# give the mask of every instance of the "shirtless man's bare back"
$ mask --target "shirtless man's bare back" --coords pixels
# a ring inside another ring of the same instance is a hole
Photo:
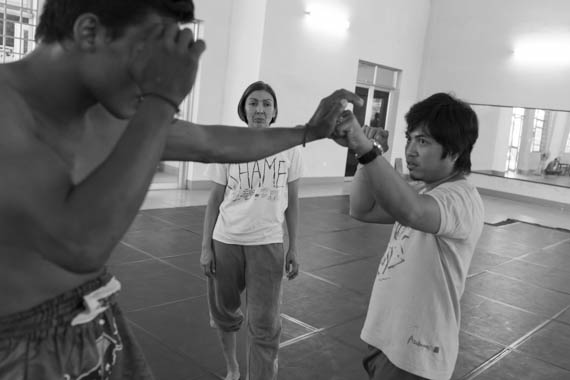
[[[157,164],[161,159],[208,162],[237,162],[254,160],[305,142],[331,136],[337,119],[348,101],[361,102],[354,94],[340,90],[322,100],[312,119],[302,127],[259,130],[172,122],[177,106],[191,89],[205,43],[194,38],[190,30],[179,28],[178,23],[193,20],[192,0],[47,0],[38,27],[38,47],[22,60],[0,66],[0,278],[0,378],[76,378],[94,370],[97,379],[152,378],[130,336],[113,295],[119,287],[104,267],[109,256],[133,220],[146,194]],[[102,133],[98,139],[87,139],[98,126],[109,128],[115,125],[120,132]]]

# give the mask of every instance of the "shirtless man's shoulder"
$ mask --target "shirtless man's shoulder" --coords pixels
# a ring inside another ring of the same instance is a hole
[[[8,177],[9,181],[2,181],[1,190],[10,187],[19,187],[18,191],[26,191],[19,186],[47,184],[60,182],[64,185],[69,186],[69,165],[43,142],[38,132],[41,128],[33,110],[20,91],[12,85],[11,81],[8,77],[7,67],[0,66],[0,144],[2,148],[0,152],[0,164],[4,178]],[[0,203],[4,198],[14,202],[14,198],[8,198],[1,196]],[[22,196],[15,199],[23,200],[27,198]],[[30,191],[37,191],[41,189],[30,189]]]
[[[45,259],[43,250],[48,248],[45,242],[46,236],[41,233],[47,224],[55,224],[60,216],[57,210],[64,200],[71,185],[71,169],[64,159],[43,142],[36,132],[40,127],[32,109],[21,93],[13,84],[12,73],[8,65],[0,65],[0,170],[2,177],[0,184],[0,289],[0,315],[4,315],[31,307],[85,281],[88,276],[72,274]]]

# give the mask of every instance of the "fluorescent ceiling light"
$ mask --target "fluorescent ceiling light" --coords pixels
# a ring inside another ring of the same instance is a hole
[[[516,60],[521,62],[541,64],[570,64],[570,38],[565,40],[561,39],[557,40],[550,38],[546,38],[542,39],[537,39],[522,41],[516,45],[513,53]]]
[[[310,25],[314,26],[316,28],[327,31],[334,32],[346,31],[349,27],[350,23],[343,13],[333,9],[320,6],[311,6],[305,11]]]

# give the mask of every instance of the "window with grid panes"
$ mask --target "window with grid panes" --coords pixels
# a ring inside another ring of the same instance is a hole
[[[21,58],[35,47],[34,35],[37,22],[39,4],[37,0],[0,0],[0,63],[3,63],[17,60]]]
[[[545,130],[546,112],[543,110],[536,109],[534,114],[533,131],[532,139],[531,144],[531,152],[541,152],[543,137]]]

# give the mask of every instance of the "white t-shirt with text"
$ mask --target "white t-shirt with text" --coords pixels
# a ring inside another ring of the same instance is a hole
[[[284,213],[288,206],[288,183],[300,178],[302,174],[302,166],[300,149],[296,147],[269,157],[252,162],[235,164],[213,164],[208,168],[211,180],[226,187],[223,201],[219,210],[219,215],[213,233],[213,239],[227,244],[246,245],[259,245],[283,242],[283,229]]]

